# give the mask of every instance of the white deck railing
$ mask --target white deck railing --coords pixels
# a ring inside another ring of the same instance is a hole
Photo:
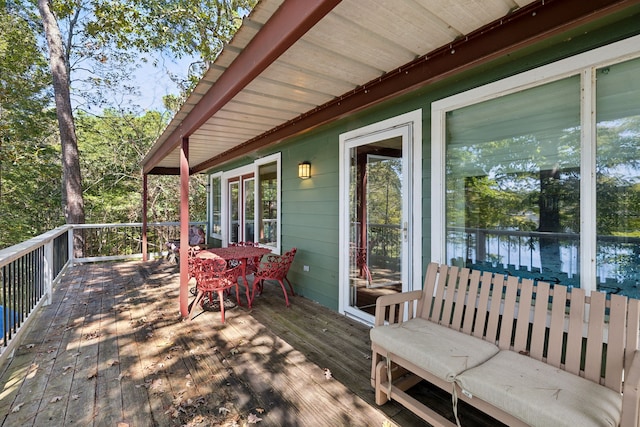
[[[179,239],[180,231],[179,222],[147,223],[147,249],[143,247],[142,223],[65,225],[13,246],[0,250],[0,334],[0,365],[12,353],[37,310],[42,306],[50,303],[53,290],[56,284],[64,274],[67,268],[75,263],[97,262],[130,259],[141,259],[145,252],[151,258],[164,256],[168,253],[165,244],[168,240]],[[73,258],[73,233],[81,233],[84,243],[84,258]],[[206,222],[195,222],[191,224],[206,226]]]

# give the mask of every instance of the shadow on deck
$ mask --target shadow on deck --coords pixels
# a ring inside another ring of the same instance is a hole
[[[220,324],[219,313],[204,312],[191,321],[180,321],[178,314],[178,271],[174,264],[159,261],[145,264],[135,262],[80,265],[70,270],[55,291],[52,304],[42,310],[13,356],[2,368],[0,399],[0,426],[96,425],[103,426],[175,426],[243,425],[255,422],[263,426],[383,426],[389,419],[390,425],[417,426],[426,424],[393,402],[377,408],[369,383],[370,363],[368,328],[302,297],[293,298],[291,307],[286,309],[279,287],[266,285],[264,294],[256,299],[252,312],[241,306],[228,311],[225,325]]]
[[[300,296],[294,297],[290,308],[286,309],[279,285],[266,284],[263,296],[257,297],[250,312],[245,306],[226,311],[226,324],[221,325],[219,312],[203,312],[190,321],[181,321],[178,314],[179,279],[177,266],[169,262],[156,261],[148,263],[130,262],[79,265],[69,270],[53,294],[53,302],[38,313],[30,329],[10,360],[0,368],[0,426],[243,426],[255,423],[261,426],[428,426],[425,422],[393,401],[378,408],[370,384],[370,351],[369,328]],[[418,385],[415,396],[427,400],[452,418],[450,398]]]

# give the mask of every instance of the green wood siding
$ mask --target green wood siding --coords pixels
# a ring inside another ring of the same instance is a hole
[[[338,309],[338,276],[339,144],[339,137],[341,133],[421,108],[423,112],[422,183],[423,192],[422,205],[422,244],[423,274],[430,257],[431,198],[430,155],[430,109],[433,101],[533,68],[640,33],[640,7],[635,7],[624,14],[616,14],[606,19],[541,42],[517,53],[500,58],[469,71],[453,76],[411,93],[296,137],[256,154],[260,156],[281,152],[282,184],[282,251],[295,246],[298,250],[290,275],[297,292],[334,310]],[[303,161],[311,162],[311,179],[302,180],[297,177],[297,164]],[[233,167],[249,163],[255,156],[234,162]],[[304,264],[310,267],[308,272],[303,271]]]

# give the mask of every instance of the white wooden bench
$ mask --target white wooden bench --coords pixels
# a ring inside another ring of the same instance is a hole
[[[457,401],[462,400],[508,425],[571,426],[607,425],[638,426],[640,392],[640,358],[638,350],[640,315],[640,301],[622,296],[594,292],[586,296],[584,290],[511,277],[432,263],[428,267],[423,290],[378,297],[376,308],[375,324],[371,331],[372,351],[372,385],[375,389],[376,403],[382,405],[389,399],[396,400],[433,425],[457,425],[409,395],[406,391],[424,379],[451,394],[456,422],[464,426],[464,417],[457,414]]]

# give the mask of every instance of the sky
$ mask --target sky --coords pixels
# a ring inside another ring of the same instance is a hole
[[[178,86],[168,77],[168,72],[178,76],[183,79],[186,79],[189,66],[195,59],[191,57],[178,60],[177,59],[159,58],[159,66],[154,66],[149,62],[143,64],[141,68],[137,70],[136,74],[135,83],[140,89],[141,96],[132,97],[132,102],[136,103],[144,110],[164,110],[162,99],[165,95],[169,94],[178,95],[180,90]]]
[[[144,64],[135,74],[134,80],[139,87],[142,96],[137,99],[137,103],[145,110],[163,110],[162,97],[166,95],[178,95],[180,91],[179,86],[169,78],[168,72],[177,75],[182,79],[186,79],[190,64],[196,60],[192,56],[184,59],[164,59],[160,61],[160,65],[156,67],[149,63]]]

